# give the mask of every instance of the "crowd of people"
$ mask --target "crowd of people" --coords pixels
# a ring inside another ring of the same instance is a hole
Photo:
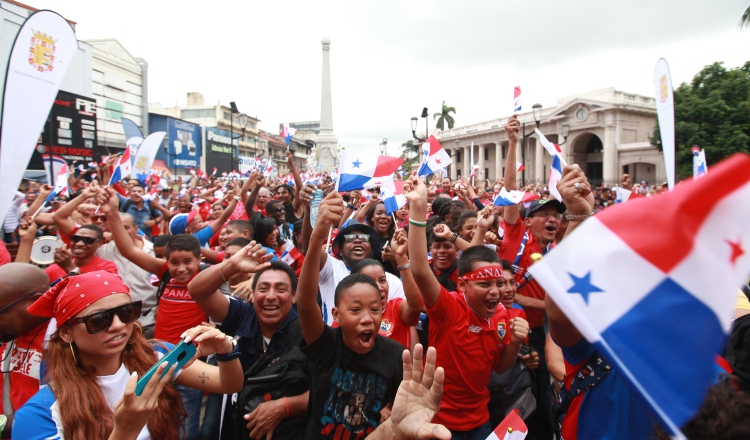
[[[0,332],[3,394],[2,411],[10,420],[2,435],[20,439],[85,439],[396,438],[485,439],[511,411],[517,411],[529,427],[529,439],[655,438],[664,434],[649,407],[629,388],[619,372],[593,348],[527,271],[537,258],[552,249],[586,219],[616,202],[612,188],[592,186],[578,165],[566,166],[557,188],[563,200],[552,199],[542,184],[522,187],[529,195],[521,205],[495,206],[492,201],[503,190],[519,190],[515,153],[520,125],[515,115],[508,120],[509,147],[504,175],[493,182],[478,178],[426,178],[402,174],[407,204],[390,214],[376,187],[340,194],[327,173],[301,174],[288,154],[291,176],[280,180],[254,172],[246,178],[223,178],[194,172],[189,176],[131,178],[106,186],[116,156],[88,172],[70,177],[70,196],[57,195],[45,206],[53,187],[28,182],[5,219],[4,243],[18,243],[14,262],[0,244]],[[749,339],[736,332],[750,332],[750,289],[739,296],[737,322],[726,356],[736,374],[718,379],[703,410],[686,430],[694,438],[750,438],[750,428],[739,421],[750,407]],[[138,387],[139,379],[175,346],[195,345],[195,357],[180,369],[166,361]],[[63,244],[54,251],[54,262],[43,269],[31,263],[35,239],[53,235]],[[664,189],[622,176],[621,187],[646,197]]]

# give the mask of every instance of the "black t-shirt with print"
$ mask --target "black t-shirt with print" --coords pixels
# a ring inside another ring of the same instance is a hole
[[[401,358],[404,347],[394,341],[378,335],[373,349],[368,354],[357,354],[345,346],[341,329],[326,326],[319,339],[303,349],[309,359],[311,372],[311,392],[308,413],[309,417],[306,435],[307,439],[349,439],[362,438],[375,430],[380,422],[380,411],[394,400],[399,385],[403,377],[403,366]]]

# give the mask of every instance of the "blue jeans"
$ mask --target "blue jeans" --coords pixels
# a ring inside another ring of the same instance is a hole
[[[485,440],[491,434],[493,429],[489,421],[486,422],[486,423],[478,427],[468,431],[461,431],[451,430],[452,438],[454,440]]]
[[[175,384],[175,386],[182,398],[184,407],[187,414],[185,422],[185,430],[183,433],[182,438],[186,440],[199,440],[200,436],[200,418],[201,406],[203,395],[203,391]]]

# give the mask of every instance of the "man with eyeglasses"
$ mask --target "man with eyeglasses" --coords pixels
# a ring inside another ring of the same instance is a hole
[[[86,273],[99,270],[103,270],[114,274],[118,274],[117,266],[111,261],[100,258],[96,256],[96,252],[99,248],[102,242],[103,234],[102,229],[95,225],[83,225],[74,234],[70,235],[70,249],[58,248],[55,252],[55,263],[44,270],[52,281],[66,276],[72,273]]]
[[[41,268],[25,263],[10,263],[0,267],[0,345],[0,355],[2,370],[0,377],[0,389],[2,389],[2,401],[0,405],[0,412],[9,418],[2,438],[10,438],[10,429],[12,425],[14,412],[39,390],[40,368],[44,341],[50,319],[27,313],[27,308],[49,288],[49,279]]]
[[[332,243],[331,252],[336,258],[331,257],[325,253],[321,255],[319,286],[321,298],[323,305],[322,309],[325,322],[330,326],[333,322],[332,309],[334,305],[334,296],[336,287],[341,280],[350,274],[351,268],[356,263],[366,258],[375,258],[380,252],[382,248],[380,238],[375,230],[369,226],[352,220],[349,225],[338,233]],[[398,277],[386,272],[386,276],[389,286],[389,297],[387,301],[397,298],[405,298],[402,282]],[[306,215],[309,215],[309,207],[306,205]]]

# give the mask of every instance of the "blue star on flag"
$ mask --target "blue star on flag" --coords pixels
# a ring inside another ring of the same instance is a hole
[[[567,290],[567,293],[576,293],[580,294],[583,298],[585,303],[588,305],[588,298],[591,293],[599,292],[603,292],[605,291],[591,283],[591,270],[587,274],[582,277],[578,277],[569,272],[567,272],[575,284]]]
[[[361,163],[358,159],[354,162],[352,162],[352,164],[355,168],[359,168],[359,165],[361,165]]]

